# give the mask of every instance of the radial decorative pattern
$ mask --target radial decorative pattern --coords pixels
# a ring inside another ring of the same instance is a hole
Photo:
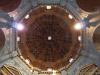
[[[2,30],[0,28],[0,49],[3,48],[3,47],[5,43],[5,36]]]
[[[94,0],[96,1],[92,0],[76,0],[78,5],[79,5],[80,8],[88,12],[93,12],[99,9],[100,9],[100,0]]]
[[[14,10],[18,7],[21,2],[21,0],[0,0],[0,10],[7,11],[5,12],[10,12]]]
[[[68,13],[62,8],[57,6],[52,6],[52,8],[48,10],[47,8],[46,10],[46,6],[40,6],[35,9],[29,14],[30,16],[30,18],[26,19],[23,20],[23,23],[25,23],[25,27],[26,27],[24,31],[20,32],[19,33],[20,38],[21,36],[21,41],[19,42],[19,46],[21,50],[22,55],[25,59],[29,59],[31,62],[33,66],[43,69],[47,69],[48,67],[52,67],[53,69],[57,69],[62,67],[68,64],[70,59],[70,58],[74,58],[74,57],[77,53],[79,49],[79,43],[77,38],[78,34],[74,29],[73,31],[73,25],[75,24],[75,20],[68,17]]]
[[[71,44],[72,44],[72,36],[70,30],[68,26],[64,21],[65,20],[63,20],[58,17],[54,15],[44,15],[40,17],[35,20],[34,22],[29,28],[27,35],[27,44],[30,49],[30,50],[33,54],[35,57],[36,58],[47,62],[48,61],[53,62],[59,60],[57,59],[61,59],[64,58],[65,54],[69,52]]]

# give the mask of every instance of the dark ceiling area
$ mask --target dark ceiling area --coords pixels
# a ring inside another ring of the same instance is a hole
[[[96,50],[99,50],[100,52],[100,26],[98,26],[94,32],[93,36],[93,40]]]
[[[5,12],[10,12],[14,10],[18,7],[21,2],[21,0],[0,0],[0,10],[7,11]]]
[[[5,37],[4,33],[0,28],[0,49],[4,47],[5,41]]]
[[[34,57],[45,62],[54,62],[58,60],[59,59],[60,59],[64,58],[65,54],[69,52],[72,42],[72,35],[68,26],[64,20],[54,15],[50,15],[46,14],[36,19],[29,28],[28,32],[26,36],[27,36],[27,45],[30,50],[33,54]]]
[[[56,6],[52,6],[52,9],[46,9],[46,6],[40,6],[34,9],[34,10],[30,12],[30,18],[28,19],[24,19],[23,22],[25,25],[25,30],[21,32],[18,32],[19,36],[21,37],[21,41],[19,42],[19,46],[21,50],[22,55],[25,59],[29,59],[31,61],[32,65],[41,69],[47,69],[48,67],[52,67],[53,69],[57,69],[62,67],[68,64],[70,59],[70,58],[74,58],[77,54],[79,50],[80,45],[78,39],[78,35],[77,31],[73,30],[73,25],[77,22],[73,19],[71,19],[67,16],[69,15],[63,8]]]
[[[76,1],[80,8],[84,10],[85,11],[89,12],[93,12],[99,9],[100,9],[100,0],[76,0]]]

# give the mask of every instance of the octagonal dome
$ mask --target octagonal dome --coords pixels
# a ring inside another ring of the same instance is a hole
[[[60,7],[56,6],[52,6],[52,8],[51,9],[47,9],[46,6],[39,6],[29,13],[29,17],[30,16],[28,19],[24,19],[23,22],[25,25],[25,29],[23,31],[19,32],[18,31],[18,35],[21,39],[21,41],[19,43],[19,47],[21,50],[22,55],[25,59],[29,59],[32,65],[41,69],[48,69],[46,68],[50,67],[54,69],[57,69],[69,64],[69,60],[72,58],[74,58],[77,54],[79,50],[80,45],[78,39],[78,32],[73,29],[73,25],[76,23],[75,19],[71,19],[67,16],[70,14],[66,12],[66,10]]]

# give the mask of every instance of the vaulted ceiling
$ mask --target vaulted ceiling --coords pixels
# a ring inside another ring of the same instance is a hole
[[[47,8],[46,10],[46,6],[39,6],[30,13],[30,18],[28,19],[24,19],[23,22],[25,24],[26,30],[25,28],[24,32],[19,33],[20,36],[22,41],[19,44],[19,45],[21,49],[22,55],[26,58],[31,60],[33,65],[43,69],[47,69],[49,67],[53,67],[51,68],[57,69],[68,64],[70,59],[70,58],[74,58],[77,53],[79,49],[80,45],[77,38],[78,38],[78,33],[76,31],[72,30],[73,26],[76,22],[74,19],[70,19],[68,16],[69,14],[62,8],[58,6],[52,6],[52,9],[48,10]]]
[[[9,12],[13,11],[18,7],[21,2],[21,0],[0,0],[0,9],[4,11]]]

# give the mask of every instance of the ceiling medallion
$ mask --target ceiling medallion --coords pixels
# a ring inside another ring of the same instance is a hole
[[[22,55],[25,59],[29,59],[32,65],[41,69],[43,69],[47,70],[47,68],[59,69],[60,68],[69,64],[70,63],[69,61],[72,57],[74,60],[74,58],[77,54],[79,50],[80,46],[79,39],[78,41],[78,36],[79,32],[73,29],[74,24],[76,23],[75,18],[74,20],[71,15],[71,20],[69,17],[69,13],[66,13],[66,10],[58,6],[50,6],[49,5],[48,10],[46,6],[40,6],[36,8],[30,13],[29,12],[30,17],[26,19],[26,17],[23,21],[23,22],[25,25],[25,29],[23,31],[19,32],[18,33],[19,36],[21,41],[17,43],[19,43],[19,48],[21,49],[21,53]]]

